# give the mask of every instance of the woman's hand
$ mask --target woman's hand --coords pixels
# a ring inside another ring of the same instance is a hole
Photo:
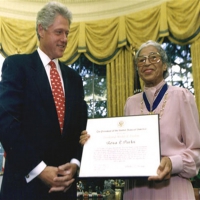
[[[162,157],[161,162],[157,170],[157,172],[158,176],[152,176],[147,179],[150,181],[160,181],[170,179],[171,175],[172,168],[172,164],[170,158],[168,157]]]
[[[88,132],[85,130],[81,132],[81,134],[79,142],[81,145],[84,145],[86,142],[90,137],[90,135],[86,133]]]

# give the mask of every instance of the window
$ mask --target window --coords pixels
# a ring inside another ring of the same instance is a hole
[[[168,83],[168,84],[172,85],[186,88],[192,92],[194,94],[193,82],[192,71],[192,65],[190,49],[190,45],[180,46],[181,45],[176,45],[172,43],[168,42],[162,44],[163,48],[165,49],[168,56],[169,62],[171,63],[171,67],[168,69],[169,73],[169,75],[166,80]]]
[[[104,65],[99,65],[95,64],[90,61],[82,54],[76,62],[69,66],[78,72],[82,77],[85,95],[85,99],[88,105],[88,118],[99,118],[106,117],[107,115],[107,99],[106,78],[106,66]]]

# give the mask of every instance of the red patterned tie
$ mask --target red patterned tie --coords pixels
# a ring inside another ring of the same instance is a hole
[[[56,66],[54,62],[52,61],[50,61],[49,65],[51,66],[50,73],[50,77],[52,89],[52,92],[54,100],[56,107],[58,118],[60,126],[61,132],[62,134],[64,121],[65,109],[65,100],[64,91],[62,86],[61,79],[56,68]]]

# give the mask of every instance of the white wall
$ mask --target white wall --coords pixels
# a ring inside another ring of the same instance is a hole
[[[0,54],[0,81],[1,79],[1,71],[3,62],[5,58]]]
[[[3,157],[3,153],[4,151],[1,145],[1,142],[0,145],[0,189],[1,187],[2,175],[1,177],[2,173],[2,169],[3,165],[2,167]],[[1,80],[1,71],[3,62],[5,58],[0,54],[0,82]]]

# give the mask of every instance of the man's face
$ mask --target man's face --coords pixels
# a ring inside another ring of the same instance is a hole
[[[66,48],[70,25],[69,27],[69,21],[60,15],[58,15],[55,19],[52,25],[49,26],[47,30],[45,30],[40,24],[38,30],[39,30],[40,38],[40,47],[43,52],[48,55],[51,60],[53,59],[62,57]]]

